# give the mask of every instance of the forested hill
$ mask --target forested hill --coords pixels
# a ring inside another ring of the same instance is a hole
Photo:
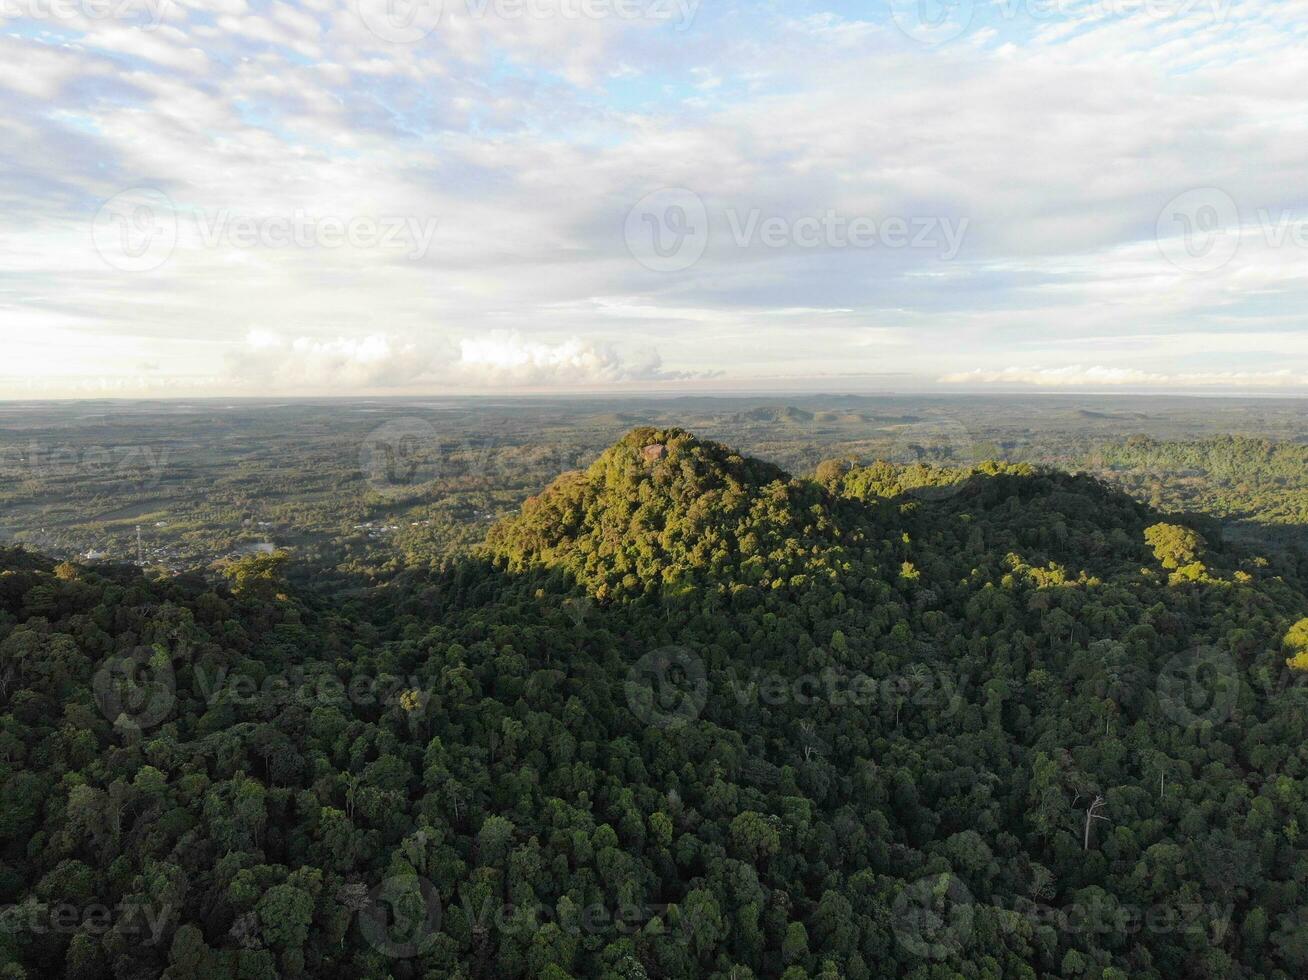
[[[1276,545],[1297,542],[1301,547],[1308,546],[1308,445],[1235,436],[1226,436],[1186,442],[1162,442],[1141,435],[1098,447],[1080,462],[1111,478],[1114,484],[1162,508],[1202,512],[1235,524],[1246,536]]]
[[[793,597],[816,584],[807,575],[845,589],[872,574],[880,584],[894,584],[917,555],[948,588],[956,577],[1018,561],[1057,566],[1054,574],[1170,578],[1175,574],[1230,585],[1294,574],[1290,565],[1267,572],[1265,558],[1228,552],[1190,528],[1165,523],[1157,513],[1091,478],[1037,470],[1026,464],[988,463],[962,470],[878,462],[865,466],[837,458],[820,464],[814,480],[796,479],[777,468],[677,429],[639,428],[605,452],[585,471],[566,474],[512,518],[490,530],[487,552],[511,571],[538,566],[565,569],[600,600],[641,594],[718,593],[757,599],[760,588]],[[1155,544],[1158,538],[1177,538],[1173,556],[1185,561],[1165,561]]]
[[[434,574],[415,571],[362,595],[298,595],[283,578],[283,554],[235,562],[220,583],[189,577],[157,581],[0,551],[0,977],[663,978],[1299,977],[1308,971],[1308,701],[1295,664],[1308,666],[1308,602],[1290,567],[1233,549],[1090,478],[995,464],[960,472],[830,460],[808,481],[677,430],[635,429],[583,472],[567,474],[491,533],[481,554]]]

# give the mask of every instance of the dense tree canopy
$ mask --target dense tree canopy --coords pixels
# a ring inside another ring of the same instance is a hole
[[[1308,970],[1308,711],[1302,672],[1308,603],[1291,567],[1238,551],[1091,478],[995,463],[959,470],[835,460],[806,480],[675,429],[635,429],[583,472],[568,473],[492,532],[477,556],[328,595],[289,586],[282,556],[254,556],[219,578],[144,579],[137,570],[60,565],[16,550],[0,552],[0,977],[725,978],[1296,977]]]

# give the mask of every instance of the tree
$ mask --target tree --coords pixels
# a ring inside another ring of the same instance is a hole
[[[1283,640],[1283,644],[1290,656],[1286,662],[1292,669],[1300,671],[1308,671],[1308,616],[1296,622],[1286,634]]]
[[[1203,537],[1190,528],[1178,525],[1165,523],[1158,523],[1146,528],[1144,534],[1145,540],[1153,549],[1155,556],[1165,569],[1177,569],[1198,561],[1205,545]]]
[[[283,592],[286,587],[284,568],[290,556],[286,550],[249,555],[231,562],[222,569],[223,575],[231,581],[234,594],[254,601],[267,602]]]
[[[480,863],[486,866],[499,866],[506,862],[514,838],[515,828],[512,822],[505,818],[492,813],[484,821],[478,835],[478,851]]]
[[[734,848],[741,857],[756,863],[763,862],[778,852],[780,848],[780,833],[773,819],[755,811],[744,811],[734,818],[731,825],[731,835]]]
[[[803,924],[799,922],[793,922],[788,925],[782,947],[782,958],[784,963],[789,964],[803,963],[809,955],[808,937],[807,932]]]
[[[1091,826],[1094,820],[1109,820],[1097,811],[1106,806],[1106,802],[1102,796],[1096,795],[1087,808],[1085,816],[1083,850],[1088,850]]]

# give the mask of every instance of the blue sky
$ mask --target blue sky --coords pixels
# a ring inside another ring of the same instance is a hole
[[[245,0],[0,0],[0,195],[0,397],[125,396],[732,388],[1290,392],[1308,389],[1308,59],[1308,0],[880,0],[775,4],[670,0],[372,0],[255,3]]]

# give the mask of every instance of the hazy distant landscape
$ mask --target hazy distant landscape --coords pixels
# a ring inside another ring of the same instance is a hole
[[[616,438],[635,425],[680,425],[804,475],[831,456],[964,466],[990,459],[1090,472],[1163,509],[1204,511],[1233,532],[1276,546],[1302,538],[1308,518],[1308,441],[1303,404],[1294,400],[1038,396],[799,396],[783,400],[719,397],[540,399],[368,399],[352,400],[0,403],[0,536],[58,556],[136,562],[138,525],[145,564],[179,572],[270,542],[317,566],[383,567],[396,558],[432,564],[458,554],[563,471],[585,467]],[[1231,433],[1253,442],[1232,446],[1213,442]]]

